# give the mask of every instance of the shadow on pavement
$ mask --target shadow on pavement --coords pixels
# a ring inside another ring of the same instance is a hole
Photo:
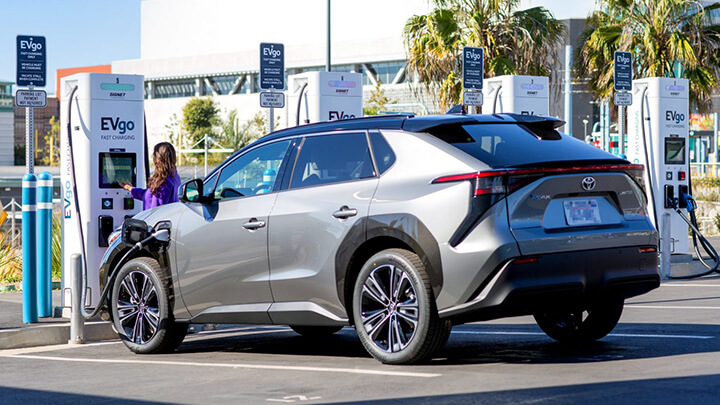
[[[124,405],[139,405],[143,404],[152,405],[157,405],[172,404],[164,402],[144,401],[113,397],[79,394],[73,394],[58,392],[0,386],[0,403],[10,405],[10,404],[55,405],[71,404],[72,405],[81,404],[85,405],[122,403]]]
[[[462,394],[363,401],[359,402],[347,402],[343,404],[411,404],[415,405],[432,404],[508,404],[531,403],[574,404],[588,403],[597,404],[660,404],[681,403],[691,401],[695,404],[708,404],[717,403],[720,387],[717,383],[720,374],[704,376],[638,380],[562,386]]]
[[[539,364],[564,364],[667,357],[688,354],[719,352],[720,325],[646,324],[621,324],[612,334],[599,341],[579,346],[569,346],[558,343],[545,336],[536,325],[525,324],[503,325],[463,325],[455,327],[446,347],[438,352],[428,364],[436,365],[518,363]],[[277,333],[237,336],[230,335],[215,337],[209,335],[199,340],[190,338],[179,347],[178,353],[228,352],[285,355],[369,358],[353,328],[346,327],[339,333],[322,338],[308,338],[300,336],[289,330]]]

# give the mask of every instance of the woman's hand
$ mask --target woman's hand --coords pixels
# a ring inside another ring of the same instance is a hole
[[[126,181],[119,181],[120,186],[126,190],[129,191],[133,188],[133,185],[130,183]]]

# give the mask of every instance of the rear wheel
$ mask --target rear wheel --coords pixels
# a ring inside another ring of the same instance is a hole
[[[563,343],[584,343],[594,341],[602,338],[608,334],[614,329],[622,315],[624,300],[612,300],[599,302],[584,310],[546,312],[534,314],[534,318],[541,329],[551,338]]]
[[[429,359],[435,351],[444,346],[449,336],[451,328],[450,322],[442,320],[438,317],[431,285],[423,264],[418,256],[412,252],[401,249],[389,249],[376,254],[367,261],[358,275],[353,296],[353,312],[356,329],[364,347],[374,357],[385,364],[411,364]]]
[[[169,282],[157,261],[149,258],[142,257],[131,260],[122,267],[115,279],[111,296],[111,308],[114,327],[126,346],[133,352],[141,354],[159,353],[171,351],[180,345],[187,331],[187,324],[178,324],[173,319],[170,306],[170,293]]]
[[[310,337],[322,337],[329,336],[341,330],[343,326],[317,326],[295,325],[290,325],[293,331],[303,336]]]

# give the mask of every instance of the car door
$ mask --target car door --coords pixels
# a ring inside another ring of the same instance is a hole
[[[300,312],[316,312],[340,320],[347,317],[339,300],[336,287],[335,256],[340,244],[348,233],[369,212],[369,205],[378,183],[365,132],[310,136],[305,138],[300,146],[286,191],[279,193],[270,217],[269,240],[269,257],[272,289],[274,300],[270,315],[275,323],[298,323],[302,319],[312,322],[312,318],[292,316]]]
[[[269,275],[267,248],[268,217],[277,196],[275,179],[282,166],[290,141],[286,140],[260,146],[239,156],[222,168],[207,184],[211,189],[204,192],[205,196],[214,196],[214,201],[207,203],[188,203],[186,212],[181,217],[176,238],[177,243],[176,256],[179,284],[183,300],[189,312],[197,321],[216,322],[265,321],[267,308],[272,300],[268,279]]]

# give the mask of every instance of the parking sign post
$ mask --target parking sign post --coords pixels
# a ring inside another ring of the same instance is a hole
[[[625,154],[625,105],[632,105],[632,80],[633,76],[632,65],[632,52],[626,52],[616,51],[614,54],[614,83],[615,97],[614,101],[618,109],[618,138],[619,154]]]
[[[472,105],[479,109],[483,102],[482,93],[477,96],[472,92],[477,91],[482,91],[483,87],[484,69],[484,53],[483,48],[464,46],[463,53],[462,87],[468,91],[463,94],[463,103],[467,105]]]
[[[285,88],[284,49],[284,44],[278,43],[260,43],[260,88],[263,90],[282,90]],[[274,131],[274,107],[268,107],[268,124],[267,133]]]

